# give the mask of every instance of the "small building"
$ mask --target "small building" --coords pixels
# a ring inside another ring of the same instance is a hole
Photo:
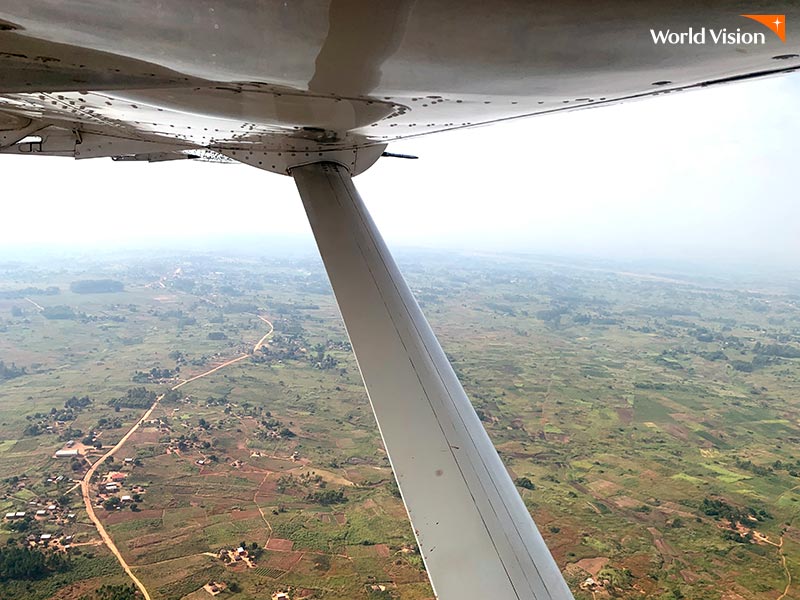
[[[203,586],[203,587],[210,595],[215,596],[224,591],[227,587],[226,583],[220,582],[212,581]]]
[[[104,486],[106,491],[111,492],[115,492],[119,490],[119,486],[115,483],[109,483]]]
[[[43,542],[47,542],[51,540],[52,536],[52,534],[46,533],[45,534],[41,534],[39,539]]]
[[[5,514],[5,518],[10,520],[16,518],[16,513],[14,512],[9,512]]]
[[[122,495],[120,499],[121,502],[132,502],[132,497],[129,495]]]
[[[41,510],[37,510],[35,514],[36,514],[37,517],[42,517],[47,516],[47,511],[43,509],[39,509]]]
[[[19,511],[14,513],[16,519],[17,518],[23,518],[26,516],[26,512],[24,511]]]
[[[49,511],[53,511],[57,510],[57,506],[55,504],[51,504],[47,506],[47,510]]]
[[[79,456],[79,451],[76,449],[63,449],[56,451],[55,456],[57,458],[70,458]]]
[[[132,464],[134,459],[130,457],[126,457],[124,460],[125,465],[126,464]]]

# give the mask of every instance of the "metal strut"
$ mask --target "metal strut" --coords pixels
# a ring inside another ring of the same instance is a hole
[[[434,589],[440,600],[495,599],[572,599],[570,591],[439,344],[373,222],[346,169],[335,163],[318,163],[291,169],[306,211],[340,309],[378,425]]]

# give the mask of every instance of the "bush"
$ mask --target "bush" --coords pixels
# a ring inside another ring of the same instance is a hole
[[[515,485],[521,488],[531,490],[535,490],[535,484],[527,477],[520,477],[514,480]]]

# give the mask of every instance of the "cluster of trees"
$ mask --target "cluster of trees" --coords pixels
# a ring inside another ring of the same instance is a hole
[[[751,472],[761,476],[768,476],[776,471],[785,470],[791,476],[796,477],[800,477],[800,461],[797,463],[785,463],[780,460],[775,461],[770,465],[766,466],[754,464],[750,459],[745,460],[737,458],[735,462],[736,466],[740,468]]]
[[[773,517],[764,509],[756,509],[752,507],[739,508],[732,505],[721,499],[705,497],[700,505],[700,509],[704,514],[714,517],[718,520],[723,519],[727,519],[734,528],[737,523],[747,527],[751,528],[757,523]]]
[[[537,311],[535,315],[537,319],[548,322],[552,325],[559,325],[562,316],[568,312],[568,308],[564,307],[554,307],[554,308]]]
[[[777,360],[773,357],[765,355],[757,355],[750,361],[732,360],[730,363],[731,367],[737,371],[749,373],[774,363]]]
[[[78,316],[71,307],[64,305],[57,305],[55,306],[45,307],[41,314],[46,318],[52,320],[69,320],[74,319]]]
[[[188,435],[182,434],[173,440],[173,441],[181,452],[193,447],[207,449],[213,445],[207,441],[201,441],[196,433],[193,432]]]
[[[791,359],[800,358],[800,348],[791,345],[783,344],[763,344],[757,341],[752,348],[755,355],[751,361],[734,360],[730,362],[731,367],[737,371],[749,373],[761,368],[780,362],[781,357]]]
[[[31,423],[26,426],[23,430],[23,436],[28,437],[34,437],[42,434],[46,429],[39,423]]]
[[[314,366],[318,369],[324,370],[328,370],[336,368],[338,364],[338,360],[334,357],[326,353],[322,359],[315,362]]]
[[[248,551],[249,555],[254,558],[258,558],[263,555],[264,550],[260,547],[258,543],[254,541],[249,544],[245,541],[240,541],[240,547]]]
[[[170,359],[175,360],[178,365],[187,363],[186,357],[182,351],[178,350],[173,350],[168,355]]]
[[[705,352],[707,351],[699,351],[695,353],[706,360],[711,361],[724,361],[728,360],[728,356],[724,352],[720,350]]]
[[[121,418],[111,418],[101,417],[97,423],[97,428],[107,430],[118,429],[123,426],[123,422]]]
[[[13,362],[8,366],[4,361],[0,360],[0,380],[10,379],[21,376],[26,374],[26,367],[19,367]]]
[[[747,543],[751,543],[753,539],[753,533],[749,531],[743,535],[738,531],[728,529],[730,530],[724,530],[722,534],[724,539],[744,544]]]
[[[316,368],[323,370],[327,370],[336,368],[338,364],[338,360],[331,355],[325,353],[326,349],[332,345],[329,341],[326,345],[320,343],[313,345],[315,346],[311,349],[313,353],[308,356],[309,360],[314,366]]]
[[[306,501],[317,503],[325,506],[342,503],[346,503],[348,499],[342,490],[334,490],[326,489],[309,493],[305,498]]]
[[[785,358],[800,358],[800,348],[789,345],[779,344],[761,344],[761,342],[756,342],[753,349],[754,353],[761,355]]]
[[[796,477],[800,477],[800,461],[798,461],[794,464],[788,463],[784,463],[780,460],[775,460],[771,466],[771,469],[777,471],[786,470],[790,476]]]
[[[56,572],[63,572],[69,569],[69,562],[59,554],[51,552],[47,552],[37,548],[31,548],[13,544],[0,547],[0,582],[14,580],[33,580],[40,579]]]
[[[744,460],[737,458],[735,462],[736,466],[740,468],[751,472],[757,475],[761,476],[765,476],[769,475],[773,473],[773,469],[771,467],[758,465],[749,460]]]
[[[274,437],[275,433],[282,438],[287,439],[296,437],[296,434],[287,427],[284,426],[282,422],[272,417],[269,411],[265,415],[269,418],[260,420],[260,425],[266,430],[260,429],[256,432],[256,437],[262,440]]]
[[[82,596],[79,600],[138,600],[142,598],[141,594],[133,584],[123,584],[117,585],[109,584],[105,584],[91,594]]]
[[[22,432],[26,436],[36,436],[47,432],[54,433],[54,429],[47,429],[57,423],[61,423],[70,422],[75,420],[80,409],[75,408],[69,403],[73,400],[81,401],[74,397],[65,403],[66,408],[62,409],[52,408],[49,413],[38,412],[32,415],[26,415],[26,419],[29,423]],[[82,435],[82,431],[68,427],[59,434],[59,440],[64,441],[71,439],[77,439]]]
[[[629,587],[632,581],[632,572],[626,568],[618,568],[608,565],[600,570],[597,575],[597,579],[603,582],[605,587],[610,591],[621,591]]]
[[[289,489],[297,486],[297,483],[293,475],[287,474],[279,477],[276,483],[276,491],[282,493]]]
[[[280,360],[302,360],[307,358],[307,341],[300,335],[292,335],[288,334],[284,335],[277,334],[272,337],[269,345],[262,346],[260,350],[261,356],[254,357],[255,362],[265,362],[269,359]]]
[[[21,533],[27,532],[36,524],[34,520],[30,515],[26,515],[23,519],[17,519],[4,524],[6,528],[16,532]]]
[[[0,291],[0,299],[23,299],[28,296],[45,295],[56,295],[60,293],[60,289],[56,286],[50,286],[43,289],[42,288],[30,287],[24,288],[17,290],[10,290]]]
[[[698,341],[708,343],[715,341],[715,339],[718,339],[718,334],[711,330],[705,327],[698,327],[688,332],[688,333]]]
[[[164,379],[170,379],[176,375],[180,368],[176,367],[174,371],[167,368],[158,368],[154,367],[148,372],[136,371],[131,380],[136,383],[146,383]]]
[[[73,396],[65,402],[65,408],[71,409],[75,409],[79,410],[87,407],[94,402],[93,400],[87,396],[79,397]]]
[[[209,396],[206,401],[206,406],[210,407],[215,406],[224,406],[228,404],[227,397],[219,397]]]
[[[318,486],[320,488],[325,488],[327,484],[326,483],[321,476],[312,472],[305,472],[296,478],[291,474],[286,474],[279,477],[276,483],[276,488],[279,493],[282,493],[291,488],[297,488],[301,486],[307,487],[314,485]]]
[[[70,290],[75,293],[81,294],[96,293],[107,293],[120,292],[124,290],[124,286],[122,282],[109,279],[103,279],[99,280],[81,280],[70,283]]]
[[[659,382],[635,382],[633,386],[637,389],[656,390],[664,390],[668,388],[667,384]]]
[[[257,305],[249,303],[239,302],[232,302],[223,307],[223,312],[228,314],[239,313],[257,313],[259,309]]]
[[[118,410],[121,408],[146,408],[154,403],[156,396],[155,392],[149,391],[145,387],[129,388],[125,396],[110,400],[108,404]]]
[[[59,434],[58,440],[65,441],[78,439],[83,436],[83,430],[69,426]]]

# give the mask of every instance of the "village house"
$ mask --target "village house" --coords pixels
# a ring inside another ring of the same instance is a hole
[[[55,451],[55,458],[65,458],[78,457],[80,452],[76,449],[63,449]]]
[[[210,595],[215,596],[227,589],[227,585],[225,583],[221,582],[212,581],[203,586],[203,587]]]

